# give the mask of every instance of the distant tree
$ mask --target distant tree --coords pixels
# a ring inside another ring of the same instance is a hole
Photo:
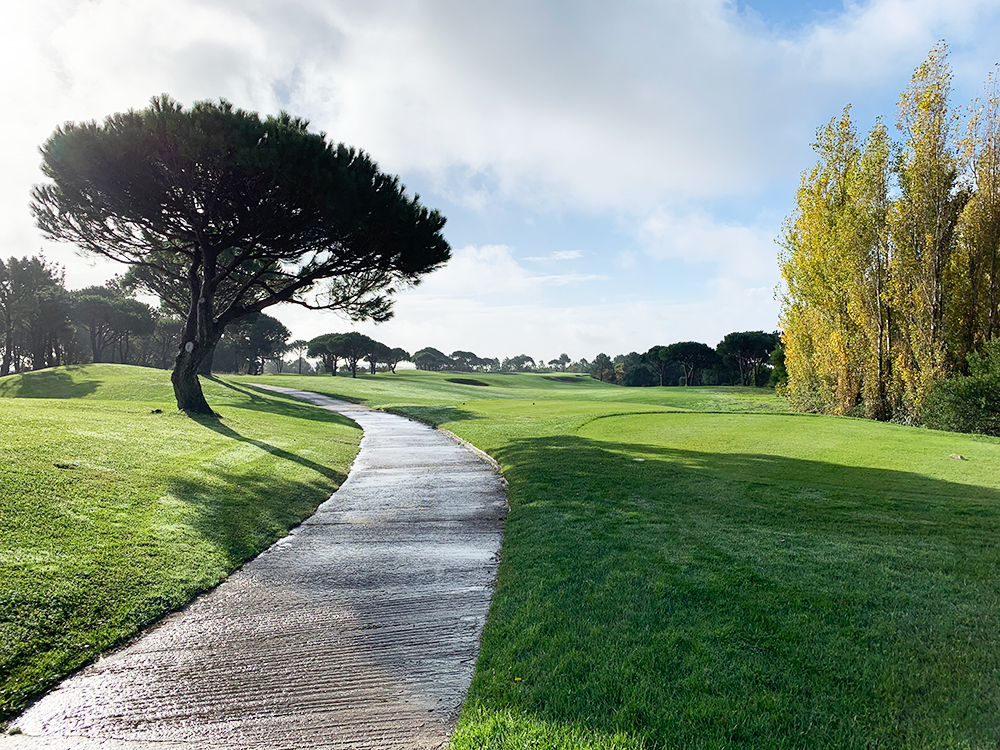
[[[477,355],[469,351],[456,350],[449,356],[453,363],[452,367],[457,370],[468,372],[479,369],[482,365],[482,361]]]
[[[151,356],[148,364],[161,369],[167,369],[178,347],[183,322],[179,317],[166,315],[157,315],[155,319],[154,328],[148,339],[151,346]]]
[[[155,320],[152,309],[146,304],[134,299],[123,298],[116,306],[113,322],[117,332],[118,361],[122,364],[128,364],[131,353],[131,344],[135,337],[144,337],[153,333],[155,326]]]
[[[103,286],[91,286],[73,292],[75,321],[87,331],[91,345],[92,362],[99,363],[103,361],[104,352],[114,343],[117,333],[111,322],[114,315],[114,304],[121,296],[116,290]]]
[[[9,374],[12,368],[18,372],[29,360],[33,370],[63,362],[73,334],[69,321],[71,305],[64,287],[63,275],[58,268],[49,264],[41,257],[11,258],[5,262],[0,259],[0,341],[3,353],[0,363],[0,376]]]
[[[438,371],[450,368],[452,362],[451,358],[446,355],[442,352],[432,347],[426,347],[413,354],[411,360],[419,370]]]
[[[656,385],[656,376],[653,370],[646,361],[645,356],[634,351],[624,355],[618,355],[614,358],[615,372],[614,382],[627,387],[641,387]]]
[[[334,333],[328,333],[316,337],[308,342],[307,356],[311,358],[319,358],[322,362],[326,371],[336,377],[341,356],[338,340],[344,334]]]
[[[258,375],[263,373],[265,362],[280,356],[286,351],[286,343],[290,335],[288,329],[276,319],[261,312],[242,319],[229,328],[222,340],[222,344],[226,344],[231,361],[226,363],[234,372],[245,372],[252,375]]]
[[[370,339],[369,349],[366,353],[365,358],[369,365],[369,370],[372,375],[376,374],[378,363],[387,364],[391,354],[391,349],[383,343]]]
[[[645,361],[649,366],[657,378],[659,386],[663,386],[665,382],[665,377],[669,369],[670,365],[674,363],[667,346],[652,346],[643,356]]]
[[[684,384],[693,386],[697,374],[701,371],[715,367],[719,363],[720,358],[716,351],[704,343],[688,341],[675,343],[666,347],[667,351],[666,355],[669,361],[675,362],[682,367],[684,374]]]
[[[557,358],[549,360],[548,364],[560,371],[564,371],[570,362],[569,356],[565,353],[563,353]]]
[[[72,301],[69,294],[60,283],[53,285],[45,285],[40,288],[24,322],[24,338],[33,370],[70,363],[67,355],[73,340],[73,328],[71,322]]]
[[[597,355],[590,366],[590,372],[591,376],[603,382],[610,380],[613,375],[614,367],[612,360],[608,355],[602,352]]]
[[[188,111],[165,95],[143,110],[111,115],[103,123],[63,124],[42,146],[43,171],[50,181],[33,189],[32,209],[38,225],[50,239],[74,242],[86,252],[145,269],[142,281],[166,300],[186,292],[185,331],[172,374],[178,408],[192,413],[212,414],[198,381],[198,371],[229,325],[279,302],[342,311],[354,319],[386,320],[391,314],[391,291],[414,282],[449,259],[451,250],[441,234],[445,219],[408,196],[396,177],[383,174],[363,152],[327,142],[325,135],[309,133],[307,121],[284,114],[263,119],[224,102],[198,102]]]
[[[148,305],[126,296],[114,285],[88,287],[72,292],[74,320],[88,332],[93,362],[103,362],[109,349],[114,360],[114,348],[118,349],[118,362],[127,365],[130,352],[130,344],[133,336],[147,336],[153,333],[155,322],[152,309]]]
[[[741,385],[756,385],[763,368],[769,364],[772,352],[781,343],[778,333],[768,333],[761,331],[749,331],[747,332],[734,332],[726,335],[716,348],[717,353],[722,357],[723,362],[734,365],[738,371]]]
[[[387,357],[386,363],[390,371],[394,373],[399,362],[410,360],[411,358],[410,354],[405,349],[399,348],[393,348],[389,350]]]
[[[352,377],[356,378],[358,363],[367,356],[373,347],[374,341],[368,337],[357,332],[348,332],[333,340],[331,345],[345,362],[346,366],[351,370]]]
[[[535,361],[529,356],[525,354],[521,354],[511,358],[505,358],[501,366],[502,371],[510,371],[521,372],[535,367]]]
[[[298,339],[288,343],[288,351],[294,352],[297,358],[298,374],[302,376],[302,370],[303,358],[309,347],[309,341]]]

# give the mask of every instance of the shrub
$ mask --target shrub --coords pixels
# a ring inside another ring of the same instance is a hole
[[[968,358],[970,374],[941,380],[934,385],[927,397],[921,411],[922,420],[927,427],[959,432],[976,433],[995,436],[1000,435],[1000,339],[994,339],[984,345],[982,353],[972,352]]]

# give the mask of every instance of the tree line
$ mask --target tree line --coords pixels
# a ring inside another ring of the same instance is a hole
[[[325,373],[336,376],[341,363],[351,372],[352,377],[356,377],[359,363],[366,360],[370,374],[374,374],[380,370],[395,372],[398,363],[410,359],[410,354],[401,348],[393,348],[358,332],[324,334],[310,340],[307,345],[307,356],[321,360]]]
[[[486,372],[553,372],[584,373],[604,382],[627,386],[704,385],[749,385],[764,386],[784,381],[783,350],[778,332],[749,331],[730,333],[714,348],[702,343],[689,341],[653,347],[643,354],[633,352],[612,357],[600,352],[591,362],[585,358],[574,361],[565,353],[549,360],[522,354],[502,359],[477,357],[473,352],[458,350],[449,355],[433,347],[424,347],[408,358],[418,369],[429,371]]]
[[[574,363],[566,353],[547,361],[522,354],[502,359],[481,357],[470,351],[458,350],[448,355],[430,346],[411,354],[404,349],[390,346],[357,332],[323,334],[312,339],[291,341],[291,333],[279,320],[258,311],[229,325],[208,358],[203,361],[202,375],[221,372],[257,375],[266,371],[337,375],[344,367],[355,378],[362,361],[369,373],[395,372],[399,362],[410,361],[421,371],[506,372],[549,371],[587,373],[602,381],[627,386],[719,384],[765,385],[772,373],[771,355],[779,344],[777,334],[758,332],[731,333],[714,349],[698,342],[683,342],[653,347],[644,354],[633,353],[612,358],[601,352],[591,362],[584,358]],[[0,259],[0,376],[52,366],[103,362],[171,369],[180,343],[185,322],[175,307],[163,301],[159,310],[134,298],[145,287],[128,273],[103,285],[67,291],[63,271],[40,257]],[[284,359],[289,352],[295,356],[289,363]]]
[[[584,359],[567,367],[569,371],[586,372],[596,379],[624,386],[662,386],[713,385],[774,386],[785,380],[784,353],[778,332],[748,331],[730,333],[714,348],[700,342],[689,341],[653,346],[644,353],[632,352],[611,357],[602,351],[590,362]]]
[[[157,309],[135,298],[135,285],[130,283],[128,274],[102,285],[67,291],[62,269],[37,256],[32,257],[0,259],[0,376],[53,366],[92,363],[130,364],[167,369],[172,368],[181,339],[183,319],[169,309]],[[279,321],[260,312],[240,319],[226,330],[208,363],[209,371],[260,374],[270,361],[278,372],[282,369],[282,355],[291,350],[290,331]]]
[[[996,71],[989,77],[984,97],[962,112],[949,105],[952,77],[946,44],[936,45],[913,75],[897,106],[897,126],[903,141],[893,142],[880,119],[861,141],[848,108],[816,132],[817,164],[801,178],[794,209],[783,228],[779,261],[784,283],[781,316],[788,380],[785,390],[793,405],[802,409],[899,421],[922,420],[945,380],[974,375],[988,343],[1000,336],[1000,98]]]
[[[166,367],[175,354],[179,321],[164,315],[130,296],[116,283],[70,291],[65,288],[64,271],[41,257],[11,257],[0,261],[0,375],[47,367],[88,362],[115,362]]]

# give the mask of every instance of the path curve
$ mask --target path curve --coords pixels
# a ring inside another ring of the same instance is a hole
[[[165,620],[130,645],[106,657],[67,680],[25,712],[13,725],[25,734],[2,738],[0,747],[97,750],[220,748],[434,748],[446,744],[470,682],[494,582],[506,499],[504,483],[491,466],[446,434],[416,421],[294,389],[260,386],[298,397],[351,418],[365,429],[360,451],[344,484],[314,515],[211,592]]]

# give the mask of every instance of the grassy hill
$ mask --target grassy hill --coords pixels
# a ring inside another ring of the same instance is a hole
[[[265,380],[367,402],[440,424],[492,454],[505,469],[511,499],[497,587],[473,683],[453,745],[457,748],[634,748],[647,747],[860,748],[997,747],[1000,702],[1000,441],[849,419],[790,414],[772,394],[754,389],[631,389],[538,375],[468,376],[487,385],[455,383],[456,375],[403,372],[354,378],[276,376]]]
[[[56,679],[211,586],[308,516],[341,482],[357,450],[360,432],[354,424],[334,414],[254,391],[223,379],[205,383],[205,391],[222,419],[193,420],[176,411],[167,372],[134,367],[95,365],[47,370],[0,379],[0,600],[0,719],[11,716],[29,696],[52,685]]]

